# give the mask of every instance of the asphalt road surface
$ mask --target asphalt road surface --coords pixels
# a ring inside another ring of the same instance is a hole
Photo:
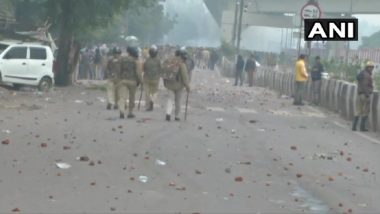
[[[380,184],[376,177],[380,170],[380,154],[379,136],[350,132],[349,122],[342,120],[333,113],[309,106],[299,108],[291,105],[291,99],[262,88],[234,87],[231,80],[224,78],[212,71],[195,72],[190,100],[188,120],[179,122],[165,122],[162,98],[152,114],[142,111],[136,112],[137,118],[132,120],[119,120],[117,111],[106,111],[105,92],[85,85],[57,89],[46,94],[41,94],[31,91],[10,91],[0,88],[0,189],[0,213],[18,212],[23,213],[380,213]]]

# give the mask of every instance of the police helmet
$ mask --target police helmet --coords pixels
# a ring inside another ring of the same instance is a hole
[[[181,48],[177,50],[176,49],[175,55],[180,57],[184,57],[188,54],[187,53],[186,49]]]
[[[152,58],[153,57],[157,56],[158,50],[157,46],[156,45],[152,45],[149,50],[149,54]]]
[[[369,61],[371,60],[367,61],[365,65],[367,66],[365,67],[374,67],[375,66],[373,62],[374,61]]]
[[[139,57],[139,51],[137,47],[132,46],[128,46],[127,49],[127,53],[131,56],[137,58]]]

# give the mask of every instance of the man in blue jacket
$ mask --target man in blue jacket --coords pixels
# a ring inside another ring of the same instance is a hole
[[[322,74],[324,71],[324,69],[319,56],[316,56],[314,65],[313,65],[311,73],[312,82],[313,94],[313,102],[315,105],[319,105],[320,104],[321,92],[322,78]]]

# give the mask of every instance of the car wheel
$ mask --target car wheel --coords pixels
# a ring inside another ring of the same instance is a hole
[[[38,90],[41,91],[45,92],[49,91],[52,86],[52,82],[50,78],[47,77],[43,77],[40,81],[39,85],[38,86]]]

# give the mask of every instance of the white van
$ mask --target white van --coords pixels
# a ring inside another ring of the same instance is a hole
[[[0,81],[7,84],[11,83],[16,89],[24,85],[33,86],[37,86],[39,90],[46,91],[50,89],[54,83],[53,62],[53,54],[50,47],[38,44],[26,43],[4,42],[0,42]]]

